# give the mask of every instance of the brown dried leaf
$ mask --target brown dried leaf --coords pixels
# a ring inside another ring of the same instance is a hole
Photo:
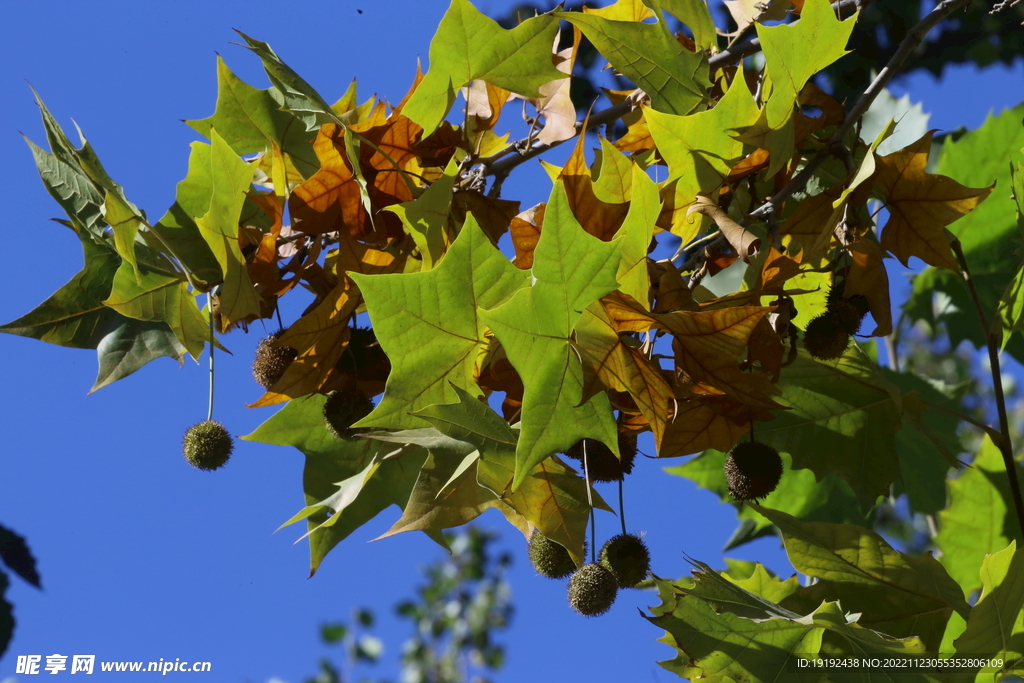
[[[910,257],[916,256],[930,265],[959,272],[959,267],[945,233],[946,226],[971,211],[990,194],[993,188],[968,188],[948,177],[925,172],[933,131],[929,131],[920,140],[897,152],[876,158],[877,170],[873,180],[875,186],[885,195],[890,217],[882,231],[881,245],[897,257],[905,267]]]

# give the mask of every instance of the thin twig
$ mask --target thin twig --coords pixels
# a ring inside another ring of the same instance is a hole
[[[813,174],[827,158],[843,146],[843,138],[856,124],[892,78],[897,75],[906,59],[923,40],[932,28],[956,10],[969,4],[972,0],[943,0],[923,19],[908,32],[894,55],[857,101],[844,120],[829,139],[824,150],[814,157],[795,178],[782,190],[760,207],[750,214],[752,219],[763,220],[776,213],[783,203],[794,193],[803,189]]]
[[[963,278],[969,290],[987,346],[994,392],[1002,437],[997,445],[1002,455],[1021,533],[1024,534],[1024,500],[1016,471],[1017,466],[1014,457],[1001,375],[998,344],[996,336],[991,332],[959,239],[947,230],[946,234],[960,266]]]

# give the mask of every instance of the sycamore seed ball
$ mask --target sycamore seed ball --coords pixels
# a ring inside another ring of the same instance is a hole
[[[828,304],[828,309],[835,318],[839,326],[850,335],[857,334],[862,322],[869,310],[867,299],[862,295],[854,295],[847,299],[840,298]]]
[[[605,444],[595,439],[586,438],[579,441],[565,452],[565,456],[578,460],[582,465],[584,461],[584,443],[586,448],[586,460],[591,482],[605,482],[620,481],[632,471],[637,453],[637,439],[635,434],[620,432],[618,436],[618,444],[621,457],[616,457]]]
[[[211,420],[207,420],[189,427],[184,436],[183,443],[183,451],[185,459],[196,468],[209,471],[216,470],[222,467],[228,460],[233,449],[233,439],[226,429],[221,423]]]
[[[639,536],[632,534],[619,534],[608,540],[601,550],[600,563],[614,574],[619,588],[631,588],[636,586],[647,577],[650,567],[650,557],[648,549]]]
[[[618,584],[614,575],[603,565],[595,563],[582,565],[572,576],[569,583],[568,595],[570,606],[581,615],[588,616],[598,616],[608,611],[616,599],[618,588]]]
[[[261,340],[257,348],[256,355],[252,368],[253,375],[258,384],[269,390],[282,376],[297,355],[297,351],[289,347],[275,346],[274,342],[284,334],[285,330],[281,329]]]
[[[827,311],[812,319],[808,324],[804,334],[804,345],[811,356],[818,360],[833,360],[841,357],[849,345],[850,335],[837,315],[832,311]]]
[[[531,563],[539,575],[554,579],[566,578],[577,569],[576,564],[564,547],[541,534],[538,530],[534,530],[529,542],[528,552]]]
[[[783,463],[777,449],[758,441],[739,443],[730,453],[725,464],[725,471],[730,492],[736,500],[745,501],[760,499],[769,495],[779,484],[783,471]]]
[[[374,406],[371,400],[358,390],[352,391],[334,391],[328,394],[328,398],[323,407],[323,415],[327,429],[337,438],[350,438],[355,432],[350,429],[351,425],[365,417],[373,410]]]

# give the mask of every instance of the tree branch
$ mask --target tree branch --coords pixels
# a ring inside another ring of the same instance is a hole
[[[1020,530],[1024,535],[1024,500],[1016,470],[1016,463],[1013,452],[1001,375],[999,352],[996,336],[990,330],[980,299],[978,295],[959,239],[946,229],[946,233],[961,269],[963,278],[969,290],[987,346],[991,373],[1000,426],[1001,441],[996,444],[999,448],[1003,459]]]

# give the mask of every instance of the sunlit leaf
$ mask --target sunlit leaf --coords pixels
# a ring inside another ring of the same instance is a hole
[[[474,79],[480,79],[520,95],[537,96],[542,85],[555,79],[565,78],[551,63],[551,46],[558,28],[558,19],[550,14],[528,18],[512,30],[502,29],[495,21],[482,14],[467,0],[453,0],[431,42],[429,54],[430,66],[428,73],[405,107],[405,114],[424,129],[424,135],[429,135],[440,123],[451,107],[458,89]]]
[[[526,389],[522,413],[522,429],[517,448],[515,489],[536,465],[554,453],[563,452],[583,437],[598,438],[618,453],[614,422],[606,393],[599,394],[582,403],[583,376],[582,365],[572,347],[571,333],[586,307],[617,287],[615,277],[621,258],[621,241],[603,242],[585,233],[570,211],[561,182],[554,187],[545,211],[545,225],[534,255],[533,286],[519,290],[505,304],[480,313],[481,321],[494,331],[523,380]]]

